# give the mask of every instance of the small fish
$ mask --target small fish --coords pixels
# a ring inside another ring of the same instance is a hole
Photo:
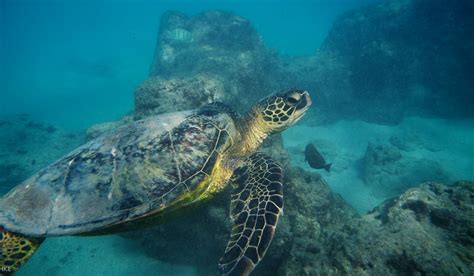
[[[330,168],[332,164],[332,163],[327,164],[324,158],[312,143],[310,143],[306,146],[305,151],[305,161],[307,161],[310,166],[311,167],[317,169],[323,169],[323,168],[328,172],[330,172]]]

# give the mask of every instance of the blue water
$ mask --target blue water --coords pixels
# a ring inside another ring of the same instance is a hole
[[[226,1],[136,1],[112,0],[98,1],[2,0],[0,4],[0,81],[2,85],[0,92],[0,114],[28,113],[41,120],[52,122],[66,128],[85,128],[94,123],[117,119],[133,109],[133,89],[146,79],[154,51],[160,17],[165,10],[178,10],[190,16],[202,11],[212,9],[230,10],[249,19],[262,36],[268,46],[288,55],[306,55],[314,53],[323,40],[335,17],[347,10],[370,2],[369,0],[309,1]]]
[[[421,28],[424,34],[393,30],[392,18],[372,18],[368,15],[358,14],[348,23],[361,22],[369,19],[378,22],[363,29],[345,29],[332,24],[350,12],[385,0],[223,0],[219,1],[127,0],[0,0],[0,196],[25,179],[86,141],[87,129],[99,123],[115,121],[134,113],[134,92],[147,78],[154,58],[161,15],[170,10],[178,11],[191,17],[208,10],[227,10],[247,19],[261,36],[266,47],[275,51],[282,60],[298,61],[295,66],[301,66],[299,73],[306,77],[304,84],[310,86],[314,104],[308,115],[295,126],[282,133],[283,145],[289,155],[289,165],[320,174],[327,181],[331,191],[340,195],[348,205],[361,215],[403,191],[388,191],[390,187],[368,185],[361,168],[369,145],[374,144],[388,148],[402,157],[391,166],[377,168],[396,180],[398,175],[404,189],[418,185],[418,181],[453,181],[474,179],[474,117],[464,112],[471,107],[459,107],[465,99],[473,99],[472,79],[459,80],[473,68],[472,39],[443,49],[444,53],[434,51],[433,68],[443,68],[433,74],[415,50],[431,50],[423,35],[442,45],[451,45],[452,33],[438,35]],[[47,239],[30,261],[19,271],[19,275],[205,275],[217,273],[217,255],[223,250],[214,242],[228,225],[211,225],[225,215],[222,208],[216,208],[201,216],[184,217],[167,228],[159,228],[142,235],[112,235],[93,237],[62,237]],[[315,144],[327,161],[332,163],[331,172],[310,168],[302,151],[309,142]],[[296,243],[291,257],[315,264],[321,260],[311,260],[314,248],[297,249],[305,243],[293,238],[283,241]],[[314,59],[332,29],[346,36],[332,36],[340,52],[327,54]],[[423,18],[412,26],[429,25],[431,16],[442,14],[443,9],[434,9],[408,15]],[[406,7],[407,1],[390,0],[389,10],[395,14]],[[457,25],[448,13],[448,20],[431,29],[437,31]],[[299,227],[288,223],[276,231],[290,232]],[[389,109],[408,98],[406,109]],[[184,234],[176,229],[180,222],[188,224]],[[356,46],[359,31],[364,35],[365,43]],[[474,25],[465,24],[456,29],[461,33]],[[377,104],[364,106],[365,97]],[[462,56],[464,60],[445,60],[454,56]],[[325,66],[313,67],[312,62],[323,62]],[[384,67],[376,67],[380,60],[389,64]],[[353,49],[363,53],[355,57],[351,56]],[[331,59],[331,54],[348,60]],[[404,36],[411,44],[403,45]],[[450,93],[459,96],[451,101]],[[303,198],[302,204],[314,199]],[[322,226],[303,225],[312,229]],[[424,169],[424,175],[419,175],[420,167]],[[380,32],[387,35],[378,40]]]

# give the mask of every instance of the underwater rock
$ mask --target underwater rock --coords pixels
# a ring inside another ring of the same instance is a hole
[[[381,260],[388,265],[388,269],[408,273],[417,273],[439,275],[468,275],[474,272],[473,258],[474,232],[474,219],[472,215],[474,211],[474,182],[458,182],[450,186],[446,186],[438,183],[426,183],[407,191],[399,197],[385,202],[364,217],[364,221],[376,225],[372,242],[379,240],[379,245],[383,241],[386,246],[377,250],[374,246],[370,249],[374,253],[380,253]]]
[[[186,213],[164,224],[141,230],[128,232],[120,235],[135,242],[138,251],[144,252],[148,256],[169,264],[193,266],[197,269],[199,275],[218,275],[217,262],[223,253],[227,242],[231,223],[228,217],[228,199],[229,193],[217,195],[214,199],[203,206],[190,210]]]
[[[283,145],[283,139],[281,133],[277,133],[267,137],[261,146],[258,152],[262,152],[270,156],[280,163],[283,167],[289,166],[290,160],[289,154],[286,150]]]
[[[155,58],[151,69],[150,76],[163,75],[180,75],[205,71],[218,72],[232,66],[229,62],[239,61],[243,63],[251,61],[244,56],[239,59],[238,55],[246,53],[250,54],[257,49],[264,47],[261,39],[248,20],[228,12],[220,11],[207,11],[190,18],[180,12],[169,11],[164,14],[161,19]]]
[[[323,231],[319,236],[319,242],[311,257],[304,251],[312,247],[313,239],[309,237],[290,253],[296,254],[304,250],[300,256],[287,259],[279,269],[280,275],[470,275],[474,270],[473,260],[474,230],[473,204],[474,190],[474,182],[459,182],[450,186],[434,183],[427,183],[409,190],[397,198],[386,201],[366,215],[359,218],[346,218],[335,231]]]
[[[319,101],[320,107],[329,118],[354,118],[383,123],[398,123],[407,115],[434,115],[448,118],[455,117],[474,117],[474,111],[469,103],[474,102],[474,79],[472,75],[474,64],[474,35],[474,18],[472,14],[474,2],[466,0],[455,0],[447,2],[442,0],[390,0],[380,1],[362,8],[345,13],[334,22],[324,42],[313,57],[288,60],[287,68],[306,88],[321,92]]]
[[[278,58],[275,52],[266,48],[260,36],[248,20],[229,12],[219,11],[206,11],[190,17],[178,12],[170,11],[164,14],[161,19],[154,59],[150,71],[150,79],[145,81],[138,89],[136,94],[142,94],[144,89],[157,90],[148,87],[164,81],[187,80],[197,78],[204,78],[199,75],[205,74],[218,89],[226,92],[215,99],[229,99],[224,102],[232,102],[235,108],[240,111],[244,111],[248,106],[268,93],[268,92],[294,85],[280,67]],[[207,91],[202,89],[192,92],[192,96],[187,97],[183,102],[191,101],[192,105],[184,104],[187,109],[203,105],[207,102],[209,95],[198,95]],[[157,104],[163,100],[157,93],[146,93],[144,100]],[[141,101],[140,97],[136,103],[138,112],[146,106],[146,102]],[[182,105],[174,106],[173,111],[180,110]]]
[[[404,154],[396,147],[389,144],[377,144],[369,143],[364,156],[361,161],[361,175],[364,181],[368,186],[372,187],[375,194],[386,196],[395,196],[405,191],[406,189],[427,181],[446,181],[450,178],[438,162],[429,159],[412,157]]]
[[[279,233],[280,229],[278,227],[274,242],[278,245],[271,245],[277,249],[265,257],[274,261],[265,268],[262,263],[262,270],[267,269],[265,275],[301,275],[315,275],[313,267],[318,267],[321,262],[329,262],[327,256],[321,259],[322,253],[326,252],[326,238],[333,233],[340,233],[352,221],[357,217],[357,213],[338,195],[332,192],[328,185],[319,174],[305,171],[299,168],[293,168],[286,171],[285,209],[281,224],[289,223],[288,233]],[[279,235],[283,235],[285,239],[279,239]],[[284,244],[281,240],[286,241]]]
[[[215,101],[224,101],[228,100],[232,93],[224,93],[224,85],[218,78],[205,74],[200,74],[187,78],[173,78],[165,79],[161,77],[152,77],[144,81],[135,91],[135,118],[142,118],[151,115],[199,108],[205,104]]]

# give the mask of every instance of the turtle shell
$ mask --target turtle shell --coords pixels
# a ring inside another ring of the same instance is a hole
[[[195,189],[198,185],[211,171],[219,154],[223,153],[231,144],[235,129],[232,118],[225,112],[207,113],[199,113],[192,110],[150,117],[119,128],[85,144],[31,177],[5,195],[0,201],[0,226],[10,231],[34,237],[77,234],[94,231],[135,219],[144,217],[159,210],[163,210],[180,196]]]

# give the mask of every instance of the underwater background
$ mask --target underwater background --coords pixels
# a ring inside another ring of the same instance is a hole
[[[262,149],[278,159],[285,167],[285,212],[266,256],[252,275],[362,275],[399,274],[470,275],[474,272],[474,185],[474,93],[474,2],[467,0],[432,0],[194,1],[148,1],[110,0],[96,1],[2,0],[0,6],[0,196],[31,175],[80,145],[111,129],[151,115],[197,108],[213,100],[230,104],[242,114],[261,97],[283,88],[294,87],[308,90],[314,99],[313,107],[297,125],[271,138]],[[208,205],[166,224],[138,231],[116,235],[93,237],[63,237],[47,239],[34,256],[16,275],[218,275],[217,262],[229,237],[228,196],[227,192]],[[331,172],[312,168],[305,161],[304,148],[311,142],[331,166]]]

